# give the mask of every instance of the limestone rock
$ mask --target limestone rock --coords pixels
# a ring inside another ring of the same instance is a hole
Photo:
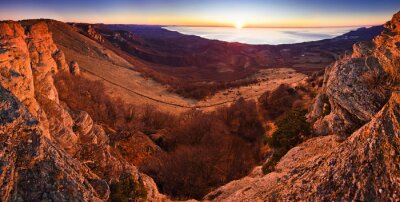
[[[95,124],[89,115],[85,112],[70,109],[58,99],[58,92],[54,85],[54,74],[67,68],[65,58],[52,41],[52,36],[47,27],[47,20],[23,21],[24,28],[20,23],[9,21],[0,23],[0,187],[0,201],[107,201],[110,194],[109,183],[116,182],[126,175],[131,176],[138,181],[142,181],[147,192],[147,201],[160,201],[166,198],[159,193],[153,180],[122,159],[109,145],[109,139],[102,126]]]
[[[392,86],[400,81],[400,51],[399,47],[400,41],[400,35],[398,29],[400,14],[398,12],[386,26],[390,29],[385,31],[370,42],[361,42],[354,45],[352,56],[346,56],[331,66],[326,69],[324,82],[323,91],[318,97],[325,96],[331,108],[330,114],[322,114],[321,104],[316,102],[309,115],[310,120],[316,121],[314,128],[317,133],[323,135],[336,133],[346,137],[364,124],[370,121],[373,116],[377,113],[388,100],[390,96]]]
[[[88,25],[87,28],[87,32],[89,35],[90,36],[96,40],[100,42],[104,42],[104,40],[101,34],[98,33],[92,25]]]
[[[385,24],[385,27],[393,31],[394,32],[400,32],[400,12],[399,12],[393,16],[392,20]]]
[[[93,125],[93,121],[89,114],[87,112],[81,111],[77,111],[79,112],[75,112],[71,113],[72,116],[74,120],[74,131],[78,133],[80,137],[86,136],[92,129]]]
[[[48,200],[57,201],[98,201],[107,197],[97,193],[90,182],[102,182],[100,178],[92,173],[89,169],[83,166],[77,161],[72,159],[61,149],[44,136],[38,125],[37,119],[33,116],[30,113],[16,97],[6,90],[0,84],[0,113],[1,115],[0,124],[0,197],[1,201],[25,201],[29,200],[38,201]],[[102,189],[109,189],[107,186]]]
[[[35,83],[35,89],[38,99],[49,99],[53,101],[58,102],[58,94],[55,88],[52,76],[58,70],[56,61],[52,57],[54,53],[58,51],[54,43],[53,44],[51,33],[48,32],[47,26],[44,22],[35,23],[35,24],[27,26],[27,36],[28,38],[27,43],[29,50],[31,60],[31,64]]]
[[[324,135],[333,133],[345,136],[349,135],[372,118],[382,107],[387,101],[390,95],[390,91],[386,88],[387,75],[379,63],[376,58],[370,57],[364,58],[345,58],[327,69],[325,76],[327,77],[325,85],[325,89],[321,96],[326,96],[332,112],[325,114],[321,114],[323,105],[315,106],[311,112],[314,116],[317,114],[322,117],[314,126],[316,133]],[[319,119],[317,116],[313,118]]]
[[[68,65],[67,65],[64,53],[60,50],[56,50],[53,54],[53,58],[56,62],[57,63],[58,71],[68,72]]]
[[[0,24],[0,38],[5,39],[12,39],[18,37],[23,37],[24,35],[24,30],[22,26],[18,23],[11,21],[2,21]]]
[[[80,69],[79,65],[76,61],[72,61],[70,65],[70,73],[74,75],[80,75]]]
[[[29,50],[31,61],[31,67],[33,71],[35,93],[35,97],[42,107],[46,115],[47,119],[41,121],[47,124],[50,131],[51,136],[56,139],[61,146],[69,152],[74,153],[76,144],[78,140],[78,136],[72,130],[73,122],[71,117],[67,110],[66,110],[60,105],[57,91],[54,84],[53,76],[59,69],[63,69],[65,67],[57,67],[65,62],[57,61],[52,57],[55,55],[60,55],[60,52],[53,42],[51,33],[48,30],[48,25],[44,22],[38,22],[26,26],[28,39],[27,43]],[[62,59],[62,57],[58,57],[58,59]]]
[[[0,22],[0,84],[19,98],[20,101],[26,105],[32,114],[37,117],[39,113],[40,108],[35,98],[34,91],[34,87],[32,71],[30,64],[31,63],[29,54],[28,47],[25,41],[26,37],[24,33],[24,28],[18,23],[10,21]]]
[[[71,153],[74,153],[76,148],[75,148],[78,141],[78,135],[74,133],[73,128],[74,123],[72,118],[67,110],[65,109],[59,104],[50,100],[46,100],[41,102],[41,104],[45,110],[48,118],[49,126],[50,131],[53,138],[66,150]]]

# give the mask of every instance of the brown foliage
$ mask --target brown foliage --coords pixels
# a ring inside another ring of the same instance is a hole
[[[230,107],[226,108],[222,108],[212,113],[204,113],[197,111],[192,111],[182,115],[179,119],[179,123],[173,128],[169,132],[166,136],[162,146],[166,152],[161,153],[148,161],[140,168],[145,172],[154,178],[162,192],[177,198],[182,199],[193,198],[200,199],[213,188],[221,185],[230,181],[247,175],[250,171],[260,161],[259,150],[265,132],[257,115],[256,107],[254,102],[247,102],[242,99],[237,102]]]
[[[298,94],[296,90],[287,85],[283,84],[282,84],[275,90],[271,92],[269,91],[263,94],[259,99],[259,100],[261,107],[264,111],[264,115],[266,119],[270,119],[275,120],[290,110],[291,110],[296,101],[300,99],[300,95]]]
[[[154,178],[162,192],[173,197],[184,199],[191,198],[200,199],[212,189],[233,180],[247,175],[260,161],[260,154],[259,149],[263,141],[265,132],[258,115],[255,101],[247,101],[240,99],[229,107],[220,108],[214,112],[208,113],[194,110],[183,114],[177,117],[156,110],[150,106],[140,107],[124,103],[119,99],[114,99],[104,94],[104,85],[98,81],[91,81],[84,78],[61,73],[56,77],[55,81],[60,97],[71,109],[87,111],[96,123],[102,123],[116,130],[116,134],[109,136],[113,145],[120,145],[132,138],[133,131],[141,131],[148,135],[163,132],[161,136],[162,141],[156,141],[163,150],[158,152],[152,157],[146,157],[140,169]],[[120,149],[123,158],[131,162],[133,161],[128,158],[134,154],[125,153],[130,150]]]
[[[108,125],[108,126],[120,131],[132,131],[136,130],[143,131],[150,134],[156,130],[169,127],[174,121],[174,117],[172,115],[158,111],[152,106],[141,107],[124,103],[121,99],[115,98],[105,95],[105,88],[102,82],[98,81],[92,81],[80,76],[74,76],[64,73],[59,73],[55,79],[55,84],[59,93],[60,99],[66,103],[71,109],[87,111],[95,122]]]

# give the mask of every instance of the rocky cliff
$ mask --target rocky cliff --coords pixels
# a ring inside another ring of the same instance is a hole
[[[385,25],[387,29],[372,41],[355,44],[353,54],[345,56],[327,69],[325,74],[323,90],[317,97],[308,115],[316,133],[324,136],[311,139],[289,151],[280,161],[275,168],[275,172],[263,175],[258,167],[250,176],[230,183],[214,191],[205,197],[206,200],[225,201],[336,201],[400,201],[400,195],[400,93],[399,89],[400,61],[400,12]]]
[[[151,201],[158,201],[163,200],[165,196],[160,195],[152,179],[141,173],[133,166],[114,155],[107,136],[103,128],[95,123],[86,112],[70,109],[59,100],[57,90],[54,85],[54,76],[57,72],[64,71],[79,75],[79,66],[75,62],[68,66],[63,53],[53,42],[52,36],[45,21],[28,21],[18,22],[6,21],[0,23],[0,194],[0,201],[50,200],[55,201],[96,201],[107,200],[110,195],[110,185],[128,179],[133,179],[135,184],[140,185],[146,195],[141,197]]]

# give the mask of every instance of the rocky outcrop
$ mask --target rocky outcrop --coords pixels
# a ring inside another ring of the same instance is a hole
[[[263,176],[249,177],[228,184],[208,195],[205,199],[220,201],[255,201],[259,200],[266,201],[351,201],[400,201],[400,171],[397,166],[400,162],[398,150],[400,143],[400,92],[395,92],[390,100],[378,114],[368,123],[341,143],[336,136],[327,136],[312,139],[289,151],[280,161],[276,167],[276,171]]]
[[[68,63],[67,65],[64,53],[60,50],[56,50],[53,54],[53,59],[56,61],[57,65],[59,71],[68,71]]]
[[[337,62],[326,70],[325,79],[325,88],[323,93],[319,95],[316,103],[313,107],[311,113],[313,115],[312,119],[316,120],[314,127],[316,133],[321,135],[334,134],[339,134],[343,136],[348,136],[358,128],[370,120],[382,107],[388,100],[390,93],[386,84],[387,79],[387,75],[376,58],[372,57],[364,57],[360,58],[354,57],[348,57]],[[321,103],[329,105],[330,111],[323,110]]]
[[[317,98],[326,98],[326,100],[319,99],[311,109],[309,116],[311,121],[316,121],[314,125],[315,132],[320,135],[335,134],[339,134],[343,136],[347,136],[363,125],[371,120],[373,116],[377,113],[388,100],[391,94],[391,87],[400,81],[400,44],[400,37],[398,29],[400,14],[396,14],[391,21],[385,25],[388,29],[378,36],[371,42],[361,42],[354,45],[353,54],[345,57],[328,68],[325,73],[323,92]],[[329,105],[331,110],[325,114],[321,108],[323,102]]]
[[[27,44],[26,43],[26,37],[24,29],[19,23],[9,21],[0,23],[0,73],[0,82],[2,86],[13,93],[29,110],[34,116],[38,117],[40,113],[40,108],[35,98],[34,85],[30,57]]]
[[[398,74],[400,70],[398,54],[399,48],[395,45],[400,43],[400,33],[398,29],[400,25],[400,12],[393,17],[393,20],[385,25],[389,28],[371,42],[358,43],[354,47],[354,53],[341,59],[326,70],[323,90],[317,97],[309,115],[310,120],[315,121],[314,128],[317,133],[331,135],[313,138],[290,150],[278,163],[274,172],[264,175],[256,170],[252,175],[230,183],[217,189],[206,196],[204,200],[223,201],[400,201],[400,156],[399,152],[400,144],[400,96]]]
[[[57,90],[54,85],[54,75],[60,71],[69,72],[69,68],[65,60],[64,54],[54,45],[51,34],[48,30],[47,21],[22,21],[23,26],[17,22],[0,22],[0,170],[0,201],[24,201],[28,200],[39,201],[45,200],[58,201],[107,201],[110,195],[109,185],[120,181],[128,176],[136,182],[142,184],[147,194],[146,199],[150,201],[160,201],[165,199],[164,195],[159,194],[154,181],[149,177],[139,172],[136,168],[121,158],[109,145],[108,137],[102,126],[95,124],[91,118],[86,112],[70,109],[59,100]],[[79,66],[75,64],[72,73],[79,74]]]
[[[149,137],[141,132],[136,132],[134,133],[129,133],[121,134],[121,133],[117,136],[113,136],[113,140],[115,146],[118,150],[128,162],[134,165],[141,165],[144,161],[148,159],[154,155],[158,152],[161,152],[161,148],[156,145]],[[157,136],[159,135],[154,135]]]
[[[38,121],[20,101],[15,96],[0,85],[0,113],[1,115],[0,124],[0,197],[1,201],[21,201],[34,200],[69,201],[73,200],[78,201],[99,201],[108,197],[103,189],[108,190],[107,183],[91,172],[87,167],[83,166],[77,161],[69,157],[58,145],[51,142],[51,140],[44,136],[41,130],[38,126]],[[102,184],[106,185],[101,189],[98,185],[96,190],[92,184]]]
[[[44,22],[35,23],[26,25],[27,32],[27,44],[30,56],[31,64],[33,75],[35,94],[35,96],[41,107],[45,113],[46,118],[39,120],[43,123],[47,123],[51,136],[65,149],[71,153],[75,153],[75,148],[78,138],[72,129],[73,123],[71,116],[59,103],[58,93],[54,85],[53,75],[60,70],[64,71],[66,66],[57,66],[60,65],[64,65],[66,60],[60,61],[63,59],[61,51],[56,46],[53,42],[51,33],[48,30],[47,24]],[[56,55],[57,60],[53,59]]]
[[[88,24],[86,32],[90,35],[89,36],[96,40],[100,42],[104,42],[103,36],[96,31],[94,27],[95,26],[89,25]]]
[[[71,74],[76,75],[80,75],[80,69],[79,65],[76,61],[72,61],[70,64],[70,70]]]

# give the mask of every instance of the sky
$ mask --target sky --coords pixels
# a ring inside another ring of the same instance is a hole
[[[144,24],[167,25],[214,26],[237,26],[241,24],[245,27],[320,27],[343,26],[365,26],[382,24],[389,20],[393,14],[400,10],[400,0],[85,0],[70,0],[66,1],[58,0],[0,0],[0,20],[16,20],[38,18],[48,18],[68,22],[106,23],[111,24]]]

